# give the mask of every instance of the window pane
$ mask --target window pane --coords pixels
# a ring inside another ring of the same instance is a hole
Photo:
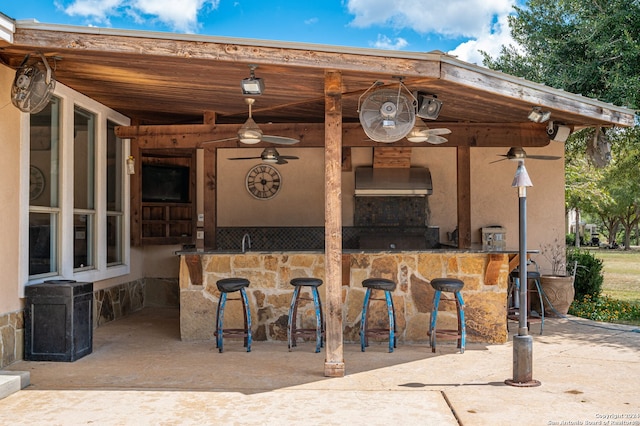
[[[106,228],[107,232],[107,264],[110,266],[116,264],[122,264],[122,215],[119,214],[115,215],[107,213],[107,224]]]
[[[30,184],[29,197],[31,206],[58,207],[58,178],[59,126],[59,109],[60,103],[59,99],[53,97],[49,104],[39,113],[30,115]]]
[[[93,114],[76,107],[74,114],[74,207],[77,209],[94,209],[94,175],[95,153],[95,118]]]
[[[81,268],[85,268],[94,265],[93,256],[93,246],[91,229],[93,228],[93,215],[83,214],[74,214],[74,269]]]
[[[107,125],[107,211],[116,212],[122,212],[123,192],[123,169],[125,162],[123,152],[123,144],[121,139],[116,136],[115,131],[116,124],[108,120]]]
[[[29,275],[34,275],[52,273],[57,271],[57,213],[29,213]]]

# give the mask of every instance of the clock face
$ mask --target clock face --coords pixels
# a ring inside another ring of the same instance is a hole
[[[246,188],[251,195],[257,199],[262,200],[272,199],[280,190],[282,181],[280,173],[274,167],[264,164],[259,164],[250,169],[246,177]]]
[[[36,199],[43,193],[45,186],[45,177],[40,169],[34,166],[30,166],[30,192],[29,194],[30,198],[30,202]]]

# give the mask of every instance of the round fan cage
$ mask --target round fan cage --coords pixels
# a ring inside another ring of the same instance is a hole
[[[364,131],[371,140],[378,142],[390,143],[400,140],[409,134],[415,123],[415,107],[412,99],[408,96],[396,90],[388,89],[380,89],[372,93],[364,100],[360,109],[359,118]]]
[[[30,59],[26,58],[17,70],[11,90],[11,98],[13,105],[22,111],[33,114],[40,112],[47,106],[52,95],[55,85],[55,78],[52,71],[48,66],[43,63],[44,59],[36,58]]]

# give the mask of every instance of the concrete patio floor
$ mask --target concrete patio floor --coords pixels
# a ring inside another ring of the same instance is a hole
[[[93,353],[74,362],[16,362],[2,373],[28,372],[30,385],[0,400],[0,424],[25,425],[204,425],[236,424],[287,425],[301,424],[324,425],[394,424],[449,425],[560,425],[579,424],[640,425],[640,329],[636,327],[598,323],[573,317],[546,319],[544,335],[539,335],[539,325],[532,325],[533,347],[533,377],[543,384],[538,387],[522,388],[505,385],[504,380],[513,377],[513,354],[512,339],[505,345],[468,344],[464,354],[458,353],[453,343],[441,343],[434,355],[427,345],[399,344],[395,353],[388,353],[386,343],[373,342],[364,354],[356,344],[345,344],[344,353],[347,376],[340,378],[324,378],[324,353],[315,354],[313,343],[300,343],[293,352],[288,352],[286,342],[254,342],[252,353],[245,353],[240,340],[225,340],[225,353],[219,354],[213,342],[180,342],[179,337],[179,313],[177,309],[147,308],[126,318],[98,328],[94,333]]]

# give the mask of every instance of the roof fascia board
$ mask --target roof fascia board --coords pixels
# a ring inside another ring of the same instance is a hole
[[[0,40],[3,40],[9,43],[13,43],[13,37],[15,30],[15,21],[12,19],[1,13],[0,14]]]

